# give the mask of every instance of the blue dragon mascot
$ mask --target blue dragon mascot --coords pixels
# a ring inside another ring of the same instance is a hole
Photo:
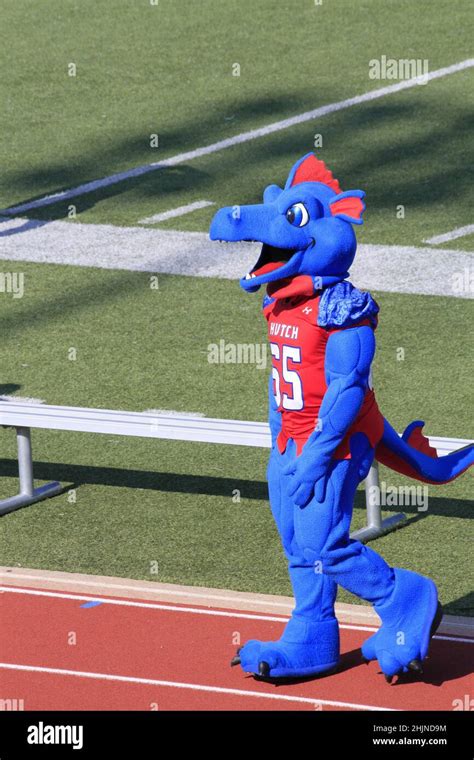
[[[269,419],[273,442],[267,473],[271,508],[287,560],[296,605],[279,641],[249,640],[231,661],[259,678],[277,679],[312,676],[336,669],[340,654],[338,623],[334,612],[338,584],[373,605],[382,622],[378,631],[364,642],[361,653],[366,661],[377,659],[388,683],[401,672],[421,673],[431,638],[443,617],[436,586],[431,579],[405,569],[391,567],[372,548],[350,538],[349,531],[356,488],[366,476],[375,457],[395,470],[428,483],[445,483],[460,475],[474,460],[474,446],[438,458],[422,432],[423,422],[412,422],[400,437],[379,411],[370,379],[379,307],[370,294],[356,289],[347,279],[357,249],[353,226],[363,224],[364,192],[356,190],[343,191],[325,164],[310,152],[292,167],[284,189],[272,184],[265,190],[262,204],[220,208],[209,227],[212,241],[255,241],[263,244],[256,266],[239,281],[244,291],[253,292],[266,285],[263,310],[267,323],[272,359],[269,394]]]

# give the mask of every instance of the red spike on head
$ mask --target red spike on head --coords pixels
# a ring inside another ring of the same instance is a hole
[[[319,182],[328,186],[337,193],[341,193],[342,191],[337,179],[333,177],[332,172],[328,169],[323,161],[316,158],[315,154],[311,154],[298,166],[291,183],[291,187],[302,182]]]

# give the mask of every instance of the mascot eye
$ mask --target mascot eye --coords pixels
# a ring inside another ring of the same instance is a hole
[[[302,227],[308,223],[309,219],[309,215],[307,210],[303,203],[298,203],[293,205],[287,210],[286,214],[286,218],[291,225],[298,227]]]

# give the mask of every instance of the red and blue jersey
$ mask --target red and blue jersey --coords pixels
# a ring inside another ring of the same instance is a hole
[[[277,299],[266,304],[263,309],[268,325],[268,334],[272,359],[273,390],[277,411],[281,413],[281,430],[277,438],[277,444],[280,451],[285,450],[288,439],[294,439],[299,453],[316,426],[322,401],[327,388],[325,373],[325,358],[327,341],[332,333],[343,328],[339,327],[333,328],[322,327],[317,324],[320,298],[319,294],[314,296]],[[374,448],[383,434],[383,417],[378,408],[373,389],[368,388],[361,408],[354,422],[334,454],[337,459],[349,458],[349,437],[356,432],[365,432]],[[367,319],[361,319],[355,326],[373,323]]]

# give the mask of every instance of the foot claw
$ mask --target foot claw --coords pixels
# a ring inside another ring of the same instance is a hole
[[[239,656],[242,649],[242,647],[239,647],[236,651],[235,655],[232,659],[230,664],[232,668],[233,667],[237,665],[241,664],[241,660],[240,656]]]
[[[270,674],[270,667],[268,663],[264,661],[259,662],[258,673],[259,676],[268,677]]]
[[[393,680],[393,676],[391,675],[386,675],[386,674],[384,675],[385,681],[389,684],[391,684]]]
[[[423,673],[423,669],[422,662],[418,659],[413,659],[408,665],[409,670],[410,670],[421,675]]]
[[[364,664],[368,665],[370,662],[370,660],[363,655],[362,656],[362,660]]]

